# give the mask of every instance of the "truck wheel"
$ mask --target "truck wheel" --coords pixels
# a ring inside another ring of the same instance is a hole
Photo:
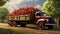
[[[38,29],[41,29],[39,30],[43,29],[43,24],[44,23],[40,22],[38,24]]]
[[[13,26],[11,20],[10,22],[9,20],[8,25],[12,27]]]
[[[53,29],[53,25],[49,25],[48,28],[49,29]]]
[[[14,20],[13,23],[13,27],[17,27],[17,24]]]
[[[17,26],[16,22],[12,22],[10,21],[8,22],[9,26],[13,27],[17,27]]]
[[[26,27],[26,24],[21,24],[21,27]]]

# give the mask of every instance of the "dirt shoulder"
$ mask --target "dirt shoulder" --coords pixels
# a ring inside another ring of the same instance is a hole
[[[6,29],[10,29],[12,31],[17,31],[22,32],[20,31],[27,33],[27,32],[31,33],[34,32],[36,34],[60,34],[60,31],[52,30],[42,30],[34,29],[34,25],[27,25],[27,27],[11,27],[7,24],[3,23],[0,23],[0,28]]]

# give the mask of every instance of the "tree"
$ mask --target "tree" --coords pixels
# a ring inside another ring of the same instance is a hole
[[[9,0],[0,0],[0,6],[2,6]]]
[[[43,6],[43,8],[42,8],[44,12],[48,15],[52,16],[56,18],[60,17],[59,14],[60,16],[60,0],[46,0],[46,1]]]
[[[2,7],[0,9],[0,20],[4,21],[2,20],[4,20],[6,16],[9,12],[6,8]]]
[[[60,0],[46,0],[46,1],[43,6],[42,10],[48,15],[52,16],[59,19],[60,17]]]

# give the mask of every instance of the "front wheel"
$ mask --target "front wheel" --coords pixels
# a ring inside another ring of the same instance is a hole
[[[38,29],[41,29],[39,30],[43,29],[44,26],[42,22],[39,22],[38,25]]]

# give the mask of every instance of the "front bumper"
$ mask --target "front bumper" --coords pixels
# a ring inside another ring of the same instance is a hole
[[[44,24],[47,25],[57,25],[55,24]]]

